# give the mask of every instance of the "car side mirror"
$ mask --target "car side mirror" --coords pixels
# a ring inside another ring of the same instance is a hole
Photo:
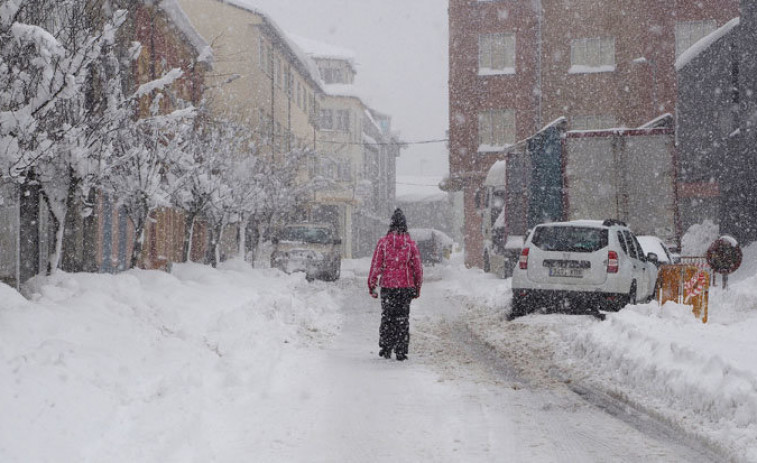
[[[657,254],[653,252],[651,252],[647,254],[647,260],[653,263],[657,266],[659,266],[659,259]]]

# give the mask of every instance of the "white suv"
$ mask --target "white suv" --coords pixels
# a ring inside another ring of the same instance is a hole
[[[518,263],[515,267],[512,280],[512,317],[523,315],[542,307],[549,307],[558,311],[587,312],[601,317],[600,309],[617,311],[628,303],[635,304],[637,300],[649,300],[653,298],[658,269],[644,253],[636,237],[624,223],[616,220],[597,221],[591,220],[578,221],[547,223],[536,226],[527,238]]]

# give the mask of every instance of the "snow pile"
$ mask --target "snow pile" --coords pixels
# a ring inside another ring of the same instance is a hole
[[[700,224],[695,224],[690,227],[681,239],[681,252],[683,256],[704,256],[712,243],[719,238],[719,226],[710,220],[706,220]]]
[[[9,419],[0,420],[0,461],[213,461],[213,442],[224,442],[226,416],[244,399],[248,407],[252,390],[261,391],[285,349],[318,348],[339,329],[337,294],[333,286],[307,284],[302,274],[288,275],[272,270],[254,270],[242,262],[230,262],[218,270],[195,264],[176,265],[171,273],[135,270],[118,275],[61,274],[31,282],[29,302],[10,288],[0,283],[0,408]]]

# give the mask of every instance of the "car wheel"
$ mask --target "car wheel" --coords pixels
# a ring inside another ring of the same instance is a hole
[[[636,284],[635,280],[632,284],[628,294],[621,297],[618,303],[617,310],[618,311],[627,305],[636,305],[637,302],[636,297]]]
[[[634,282],[631,287],[628,297],[628,304],[632,305],[636,305],[637,303],[637,296],[636,283]]]
[[[511,306],[511,311],[508,317],[509,320],[512,320],[518,317],[526,315],[531,312],[532,308],[526,297],[513,295]]]
[[[338,262],[336,265],[334,270],[332,274],[332,281],[336,281],[340,278],[340,274],[341,264]]]

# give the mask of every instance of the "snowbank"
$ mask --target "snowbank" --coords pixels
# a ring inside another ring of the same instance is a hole
[[[31,301],[26,301],[12,289],[0,284],[0,408],[6,418],[0,421],[0,461],[214,461],[211,442],[224,442],[224,417],[241,397],[251,400],[248,391],[261,389],[285,349],[318,347],[336,332],[340,323],[334,287],[308,284],[301,273],[289,276],[274,270],[255,270],[238,261],[228,263],[218,270],[195,264],[176,265],[171,273],[135,270],[118,275],[60,273],[53,277],[34,280],[28,287]]]

